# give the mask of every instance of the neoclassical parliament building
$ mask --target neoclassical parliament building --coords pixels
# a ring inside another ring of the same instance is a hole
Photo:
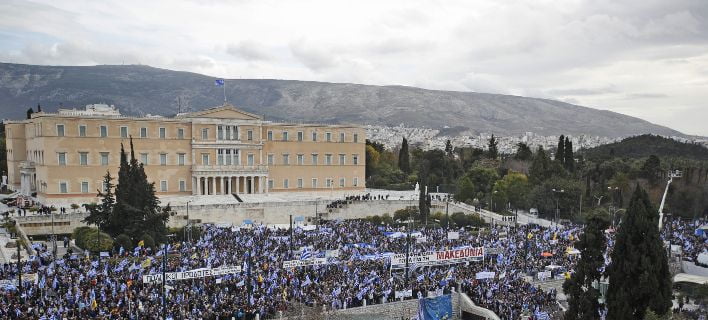
[[[98,190],[103,190],[102,180],[107,170],[116,178],[119,165],[121,143],[129,150],[129,137],[133,139],[136,159],[143,164],[149,181],[154,182],[157,195],[206,195],[331,190],[363,190],[365,186],[365,130],[360,126],[294,124],[266,121],[260,116],[240,110],[229,104],[197,112],[179,114],[171,118],[156,116],[134,117],[121,115],[115,107],[103,104],[87,105],[85,110],[59,109],[57,113],[36,112],[29,119],[18,121],[5,121],[9,187],[27,195],[35,195],[41,202],[95,201]]]

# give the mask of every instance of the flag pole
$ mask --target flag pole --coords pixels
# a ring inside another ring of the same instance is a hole
[[[225,91],[225,87],[226,79],[224,79],[223,84],[223,90],[224,100],[224,104],[228,103],[227,102]]]

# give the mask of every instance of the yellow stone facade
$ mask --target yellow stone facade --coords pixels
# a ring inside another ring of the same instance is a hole
[[[5,121],[9,187],[28,195],[36,193],[38,200],[46,202],[68,200],[85,202],[94,201],[98,190],[102,189],[102,178],[108,170],[116,178],[122,142],[129,153],[129,136],[133,138],[136,159],[144,164],[148,180],[155,183],[157,195],[182,195],[243,194],[277,192],[341,190],[363,190],[365,186],[365,130],[360,126],[291,124],[265,121],[259,116],[226,105],[197,112],[180,114],[172,118],[158,117],[123,117],[113,107],[104,106],[100,111],[61,110],[57,113],[35,113],[30,120]]]

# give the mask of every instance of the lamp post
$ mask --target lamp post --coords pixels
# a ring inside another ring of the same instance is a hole
[[[556,196],[555,198],[557,207],[556,210],[555,220],[556,226],[558,225],[559,215],[560,217],[559,201],[559,197],[561,196]],[[564,189],[556,190],[558,189],[553,189],[551,190],[555,193],[554,194],[564,193],[565,192]]]
[[[167,235],[167,241],[163,244],[163,248],[162,271],[162,307],[163,319],[167,319],[166,293],[166,287],[165,289],[166,279],[167,257],[168,254],[167,249],[167,244],[170,238],[175,235]]]
[[[188,234],[186,238],[187,242],[190,243],[192,242],[191,219],[190,221],[189,212],[189,205],[191,201],[190,199],[186,204],[186,210],[187,222],[187,226]]]
[[[22,276],[21,255],[21,243],[19,238],[18,236],[17,245],[17,258],[18,278],[18,290],[19,288],[18,295],[21,303],[23,303],[22,294]]]

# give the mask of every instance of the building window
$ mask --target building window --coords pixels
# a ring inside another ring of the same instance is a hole
[[[285,130],[282,134],[282,141],[288,141],[289,139],[289,133],[286,131]]]
[[[248,154],[247,159],[247,165],[249,166],[253,166],[254,164],[254,155],[252,154]]]
[[[88,164],[88,153],[86,152],[80,152],[79,155],[79,164],[83,166],[89,165]]]
[[[353,134],[353,141],[354,143],[358,143],[358,134]]]
[[[102,166],[106,166],[109,165],[109,153],[107,152],[101,152],[100,154],[101,164]]]
[[[268,182],[268,189],[272,189],[270,190],[274,189],[274,181],[271,179],[269,179]]]
[[[184,180],[179,180],[179,191],[181,192],[185,192],[186,190],[186,181]]]
[[[178,156],[178,165],[183,166],[185,165],[185,154],[183,153],[179,153]]]
[[[65,128],[63,124],[59,124],[55,127],[57,127],[57,136],[61,137],[65,136]]]
[[[202,165],[209,165],[209,154],[207,153],[203,153],[202,156]]]
[[[208,128],[203,128],[201,132],[202,140],[208,140]]]
[[[312,188],[317,188],[317,178],[313,178],[311,184]]]
[[[165,180],[161,180],[160,183],[160,191],[163,192],[167,192],[168,188],[168,182]]]
[[[163,153],[161,153],[160,156],[160,165],[162,166],[166,166],[167,164],[167,154]]]
[[[345,165],[345,158],[346,158],[345,154],[339,154],[339,165]]]
[[[100,182],[101,187],[101,191],[102,193],[106,193],[108,190],[108,185],[102,181],[103,182]]]
[[[224,165],[224,150],[222,149],[218,149],[217,152],[217,165]]]
[[[252,141],[253,139],[253,132],[252,130],[248,130],[247,133],[247,140]]]
[[[354,177],[353,180],[353,186],[356,187],[358,186],[358,177]]]
[[[267,157],[267,164],[270,165],[274,165],[274,155],[272,154],[268,154]]]
[[[326,140],[327,142],[331,142],[332,135],[331,132],[326,132]]]
[[[104,138],[107,137],[107,126],[103,125],[102,125],[100,126],[99,127],[100,137]]]
[[[273,133],[272,131],[268,131],[267,134],[267,139],[268,141],[272,141],[273,139]]]
[[[86,129],[87,129],[86,125],[80,125],[79,128],[79,136],[82,137],[86,137]]]
[[[304,165],[304,155],[302,154],[298,154],[297,157],[297,164],[300,165]]]
[[[297,188],[302,189],[303,187],[303,180],[302,178],[298,178],[297,181]]]
[[[88,193],[89,191],[89,183],[90,182],[84,181],[82,182],[81,183],[81,193]]]
[[[162,127],[160,128],[159,129],[159,138],[162,139],[166,139],[166,128]]]
[[[128,138],[128,127],[122,126],[124,127],[120,127],[120,132],[121,138]]]
[[[140,156],[140,160],[143,165],[148,165],[148,153],[141,153]]]
[[[326,180],[326,184],[325,187],[327,188],[331,188],[333,185],[332,180],[331,178],[327,178]]]
[[[317,165],[318,163],[318,154],[312,154],[312,163],[310,164],[314,165]]]
[[[142,127],[141,129],[140,127],[140,137],[143,138],[147,138],[148,134],[147,133],[147,129],[146,127]]]
[[[317,133],[313,131],[312,134],[312,141],[315,142],[317,141]]]
[[[358,165],[358,155],[354,154],[353,156],[352,154],[352,159],[353,165]]]
[[[283,165],[289,165],[289,154],[283,154]]]
[[[341,188],[345,187],[345,178],[340,178],[339,183],[339,187],[343,187]]]
[[[343,132],[341,133],[340,134],[340,142],[345,142],[345,133]]]
[[[303,141],[304,137],[304,132],[300,131],[298,132],[297,133],[297,141]]]
[[[67,162],[66,155],[66,153],[61,152],[63,153],[58,153],[58,164],[61,166],[66,166]]]
[[[60,192],[61,193],[68,193],[68,186],[67,182],[60,182],[59,186]]]
[[[284,179],[283,182],[283,188],[288,189],[289,187],[289,181],[288,179]]]
[[[184,129],[182,128],[178,128],[177,131],[177,138],[180,139],[184,139]]]
[[[219,140],[223,140],[224,137],[223,126],[217,126],[217,139]]]
[[[330,154],[326,154],[325,157],[325,164],[328,165],[332,165],[332,155]]]
[[[231,130],[231,126],[226,126],[225,129],[225,135],[227,140],[231,140],[232,138]]]

